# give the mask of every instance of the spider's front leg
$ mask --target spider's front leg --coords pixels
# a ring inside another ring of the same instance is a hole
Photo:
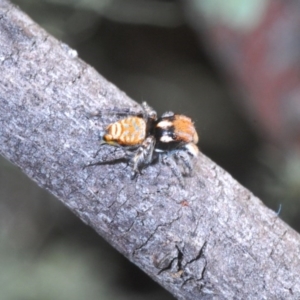
[[[162,153],[161,155],[161,159],[162,163],[170,167],[170,168],[172,172],[178,180],[181,186],[184,187],[184,180],[180,170],[177,164],[174,159],[173,154],[167,153]]]
[[[182,161],[185,167],[184,174],[189,175],[193,174],[192,173],[193,167],[190,155],[184,150],[180,149],[174,152],[174,155],[177,159]]]
[[[189,143],[178,149],[174,151],[174,156],[178,159],[182,161],[187,169],[186,175],[191,175],[193,170],[193,164],[192,159],[197,157],[199,152],[199,150],[197,146],[193,143]]]
[[[148,165],[152,162],[153,158],[153,153],[155,146],[156,141],[154,136],[148,136],[141,145],[136,151],[132,158],[130,160],[130,164],[132,168],[132,170],[131,177],[134,178],[141,168]]]
[[[184,145],[179,148],[168,153],[162,153],[161,156],[162,162],[170,167],[173,173],[177,178],[179,181],[181,186],[184,187],[184,179],[181,171],[178,165],[178,160],[181,160],[186,168],[186,169],[185,175],[191,175],[191,174],[193,170],[193,163],[192,159],[198,156],[199,150],[197,146],[193,143],[189,143]]]

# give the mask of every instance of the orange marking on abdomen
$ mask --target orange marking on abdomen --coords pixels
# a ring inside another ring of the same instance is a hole
[[[111,125],[111,129],[110,131],[113,138],[116,139],[119,137],[122,131],[122,127],[120,123],[116,122],[118,123],[114,123]]]
[[[135,117],[128,117],[117,122],[109,125],[107,128],[107,133],[104,137],[104,140],[108,141],[112,141],[125,146],[129,146],[141,144],[146,138],[146,123],[143,118]]]

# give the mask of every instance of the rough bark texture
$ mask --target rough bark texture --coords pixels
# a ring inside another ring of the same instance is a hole
[[[84,62],[77,58],[76,52],[52,37],[15,7],[5,0],[0,0],[0,145],[0,153],[17,165],[30,177],[52,193],[117,249],[179,299],[300,299],[300,236],[228,174],[202,154],[196,162],[194,176],[186,179],[186,188],[182,189],[169,168],[158,163],[146,168],[143,174],[134,180],[130,180],[130,170],[126,163],[107,164],[85,167],[88,163],[112,158],[123,153],[104,145],[99,152],[99,133],[115,116],[109,116],[95,120],[88,117],[90,112],[116,107],[140,109],[136,104]]]

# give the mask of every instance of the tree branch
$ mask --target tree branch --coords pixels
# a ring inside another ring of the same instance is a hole
[[[130,168],[123,162],[85,167],[91,162],[110,158],[120,154],[105,145],[99,151],[99,133],[115,116],[108,116],[94,120],[87,116],[90,112],[108,109],[113,107],[139,109],[135,103],[76,56],[76,52],[52,37],[6,0],[0,0],[0,62],[1,66],[0,87],[0,152],[42,187],[50,191],[86,223],[91,226],[112,245],[179,299],[300,299],[300,236],[279,219],[275,213],[264,206],[261,202],[223,170],[201,153],[196,162],[194,176],[186,179],[186,188],[182,189],[168,167],[157,163],[145,169],[143,174],[134,180],[130,180]]]

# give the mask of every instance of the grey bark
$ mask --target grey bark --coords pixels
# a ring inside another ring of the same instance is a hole
[[[40,186],[48,190],[124,255],[179,299],[300,299],[300,236],[227,173],[201,153],[195,163],[194,176],[185,179],[186,187],[182,189],[168,167],[157,163],[147,167],[141,175],[131,181],[129,166],[123,162],[85,167],[90,163],[122,156],[122,151],[104,145],[99,151],[99,133],[115,117],[110,115],[95,119],[88,117],[91,112],[107,110],[115,107],[139,110],[139,106],[85,63],[79,59],[74,51],[48,34],[17,8],[5,0],[0,0],[0,153],[19,167]]]

